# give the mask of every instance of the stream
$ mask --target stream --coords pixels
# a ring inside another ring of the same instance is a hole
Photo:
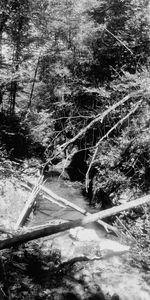
[[[40,199],[40,197],[37,201],[37,208],[33,220],[31,221],[33,225],[37,225],[45,223],[50,221],[51,220],[56,219],[69,220],[67,221],[75,220],[84,216],[80,213],[69,207],[61,207],[45,199]],[[77,182],[73,183],[68,180],[64,180],[58,177],[51,177],[46,181],[45,186],[55,193],[57,195],[64,198],[74,204],[78,205],[79,207],[88,211],[90,210],[89,206],[87,201],[82,194],[81,189],[81,185]]]
[[[60,249],[61,253],[62,261],[67,261],[79,257],[85,256],[89,258],[89,262],[83,262],[81,267],[75,276],[79,281],[84,278],[84,282],[90,284],[92,290],[93,286],[98,286],[105,292],[112,296],[116,293],[120,298],[115,299],[128,300],[150,300],[150,287],[145,280],[145,273],[140,271],[138,268],[131,266],[132,259],[132,255],[130,251],[129,245],[125,245],[122,240],[108,234],[105,230],[94,223],[95,224],[89,224],[84,228],[71,229],[70,231],[58,234],[51,237],[47,237],[43,239],[43,247],[44,251],[48,251],[50,248],[55,249]],[[30,221],[30,226],[33,226],[45,223],[55,219],[62,221],[70,220],[74,220],[82,217],[82,214],[69,207],[65,208],[59,206],[51,203],[47,200],[39,199],[36,212]],[[81,186],[78,182],[73,183],[68,180],[64,180],[58,177],[52,177],[47,180],[45,185],[55,193],[89,212],[94,213],[96,210],[90,208],[87,199],[82,195]],[[78,293],[77,283],[73,288]],[[147,277],[150,278],[150,272]],[[79,289],[81,295],[81,286]]]
[[[106,230],[95,223],[89,224],[84,228],[77,228],[54,235],[39,239],[38,243],[46,254],[52,250],[60,249],[62,262],[68,262],[76,258],[76,271],[72,277],[66,277],[65,284],[80,299],[89,299],[87,294],[89,290],[92,295],[98,290],[102,290],[106,298],[92,298],[90,299],[115,300],[150,300],[150,270],[145,271],[139,266],[133,265],[134,260],[132,252],[132,244],[128,244],[121,238],[117,238],[111,235],[107,234]],[[20,181],[15,180],[9,179],[1,180],[0,185],[0,193],[1,197],[0,206],[0,218],[1,224],[14,226],[31,192],[20,186]],[[40,196],[37,200],[36,209],[31,215],[26,225],[30,227],[42,225],[51,221],[53,225],[66,221],[82,218],[82,214],[69,207],[65,208],[52,203]],[[44,185],[55,193],[93,214],[96,210],[90,208],[87,200],[82,194],[82,187],[80,183],[76,182],[71,182],[55,176],[51,176]],[[81,260],[86,257],[87,261]],[[120,298],[115,297],[116,293]]]

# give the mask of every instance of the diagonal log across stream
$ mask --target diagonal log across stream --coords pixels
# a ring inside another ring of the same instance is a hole
[[[70,207],[77,211],[86,216],[90,216],[91,214],[84,209],[71,202],[64,198],[59,196],[53,192],[53,191],[48,188],[47,189],[44,185],[40,185],[40,190],[45,193],[49,196],[51,197],[49,198],[46,197],[46,199],[52,202],[54,198],[55,203],[59,205],[59,204],[63,203],[66,206]],[[97,223],[102,227],[108,232],[109,231],[113,232],[116,236],[117,234],[117,228],[101,220],[97,220]],[[27,180],[29,181],[27,182],[33,186],[34,186],[34,184],[31,180]]]
[[[148,195],[135,200],[131,201],[125,204],[120,205],[97,213],[86,216],[84,218],[76,220],[76,221],[67,222],[59,225],[53,225],[45,226],[44,228],[36,229],[30,232],[31,231],[29,231],[25,233],[19,233],[15,236],[11,238],[6,239],[0,242],[0,250],[14,246],[39,238],[52,235],[79,226],[84,226],[89,223],[97,221],[99,219],[103,219],[110,216],[115,215],[123,211],[125,211],[136,207],[141,205],[148,204],[150,203],[150,195]]]

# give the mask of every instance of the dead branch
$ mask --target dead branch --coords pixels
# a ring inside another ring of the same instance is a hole
[[[35,84],[38,71],[38,69],[40,61],[41,55],[41,51],[40,51],[36,65],[36,67],[34,73],[34,78],[33,79],[32,86],[29,99],[28,108],[28,110],[31,106],[33,96]]]
[[[34,187],[30,196],[23,209],[23,210],[20,215],[17,221],[15,228],[16,230],[21,226],[23,226],[26,220],[30,214],[32,210],[32,208],[34,204],[36,197],[40,190],[41,184],[43,181],[43,176],[40,176],[40,177],[37,183]]]
[[[132,235],[128,229],[123,223],[120,219],[119,217],[116,217],[117,220],[120,224],[125,230],[132,240],[134,240],[137,244],[137,242],[136,238]]]
[[[115,124],[103,137],[99,140],[95,146],[95,148],[96,148],[89,166],[86,174],[86,191],[88,191],[89,185],[89,173],[92,166],[96,157],[100,143],[106,138],[108,138],[108,137],[112,131],[113,131],[127,119],[131,116],[130,115],[134,113],[138,108],[142,102],[142,100],[140,100],[134,108],[124,117]]]
[[[64,151],[71,143],[73,143],[79,138],[87,132],[95,123],[99,122],[103,123],[104,118],[112,111],[116,109],[116,108],[132,98],[137,97],[144,93],[143,89],[141,89],[135,92],[132,92],[128,95],[126,96],[118,102],[113,105],[107,109],[102,113],[98,114],[88,125],[81,130],[79,132],[76,136],[71,139],[60,146],[60,151]]]
[[[70,207],[84,215],[88,216],[90,213],[86,211],[87,210],[81,208],[75,204],[74,204],[67,200],[57,195],[48,188],[44,187],[46,186],[41,185],[41,191],[43,191],[50,196],[48,199],[49,201],[54,202],[59,205],[62,203],[69,207]],[[100,220],[97,220],[98,224],[104,228],[107,232],[109,231],[114,232],[117,236],[117,228]],[[30,180],[28,180],[29,183],[33,185],[33,182]]]
[[[110,31],[106,28],[104,30],[106,31],[112,36],[121,44],[133,55],[134,55],[134,54],[128,46],[123,42],[115,35]]]
[[[59,202],[60,201],[55,200],[52,198],[45,195],[42,196],[42,197],[50,202],[55,204],[63,208],[65,208],[67,207]]]
[[[99,219],[103,219],[117,214],[123,211],[125,211],[146,204],[150,204],[150,195],[148,195],[135,200],[131,201],[125,204],[120,205],[116,207],[116,206],[112,208],[93,214],[86,216],[82,219],[77,219],[79,220],[64,223],[59,225],[55,225],[35,230],[31,232],[30,231],[23,234],[19,234],[11,238],[6,239],[0,242],[0,250],[14,246],[16,246],[20,244],[46,236],[48,236],[74,228],[78,226],[84,226],[89,223],[95,222]]]
[[[91,258],[83,255],[84,256],[78,256],[71,259],[62,263],[58,266],[58,271],[59,269],[61,270],[63,268],[69,268],[74,264],[79,262],[88,261],[101,260],[102,258],[101,256],[97,257],[99,256],[95,256]]]

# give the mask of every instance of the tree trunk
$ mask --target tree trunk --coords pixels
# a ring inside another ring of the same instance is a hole
[[[86,216],[82,219],[81,219],[74,221],[68,222],[58,225],[53,225],[45,226],[45,228],[39,229],[37,229],[31,232],[27,232],[22,234],[19,234],[11,238],[6,239],[0,242],[0,250],[14,246],[39,238],[52,235],[61,232],[74,228],[78,226],[84,226],[89,223],[95,222],[99,219],[103,219],[110,216],[115,215],[123,211],[125,211],[136,207],[148,203],[150,204],[150,195],[146,196],[129,202],[125,204],[120,205],[116,207],[111,208],[88,216]]]
[[[17,85],[18,87],[17,81],[12,81],[11,84],[10,99],[10,114],[14,114],[15,110],[16,99],[17,89]]]

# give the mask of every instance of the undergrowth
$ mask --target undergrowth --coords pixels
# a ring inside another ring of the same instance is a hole
[[[68,155],[72,155],[73,151],[81,153],[83,157],[79,158],[79,162],[83,161],[86,170],[91,161],[95,145],[117,122],[125,117],[134,107],[139,100],[142,100],[140,107],[123,122],[119,124],[111,134],[100,143],[97,155],[91,170],[92,192],[94,194],[100,191],[116,203],[124,192],[128,198],[128,190],[133,198],[143,193],[148,193],[150,184],[150,132],[149,134],[150,122],[149,87],[150,79],[148,67],[140,68],[140,65],[134,75],[122,70],[122,75],[114,77],[112,81],[102,84],[97,87],[89,86],[80,86],[80,90],[76,87],[61,107],[59,100],[54,103],[51,109],[42,109],[38,111],[36,108],[23,114],[17,119],[13,121],[14,127],[10,129],[11,120],[5,124],[4,120],[1,126],[1,133],[0,138],[1,142],[5,147],[9,156],[15,157],[22,154],[25,157],[37,156],[45,162],[50,160],[58,154],[59,148],[63,143],[68,141],[91,122],[97,114],[100,114],[127,95],[140,90],[142,92],[136,97],[131,97],[131,99],[114,110],[107,115],[102,122],[97,122],[78,139],[68,147],[64,154],[68,160]],[[75,173],[78,166],[76,165],[73,171]],[[82,177],[82,182],[85,177],[85,171]],[[80,180],[79,173],[76,177]]]
[[[61,256],[58,250],[43,252],[40,246],[36,243],[30,243],[30,244],[21,246],[18,248],[3,251],[0,257],[0,295],[2,300],[11,299],[28,300],[26,299],[35,300],[82,300],[86,299],[91,300],[97,299],[98,300],[116,300],[120,298],[114,298],[108,295],[104,296],[104,295],[100,288],[93,283],[89,283],[89,287],[83,280],[79,280],[80,284],[80,291],[76,292],[75,287],[77,285],[77,281],[74,276],[78,267],[68,262],[64,264],[61,263]]]

